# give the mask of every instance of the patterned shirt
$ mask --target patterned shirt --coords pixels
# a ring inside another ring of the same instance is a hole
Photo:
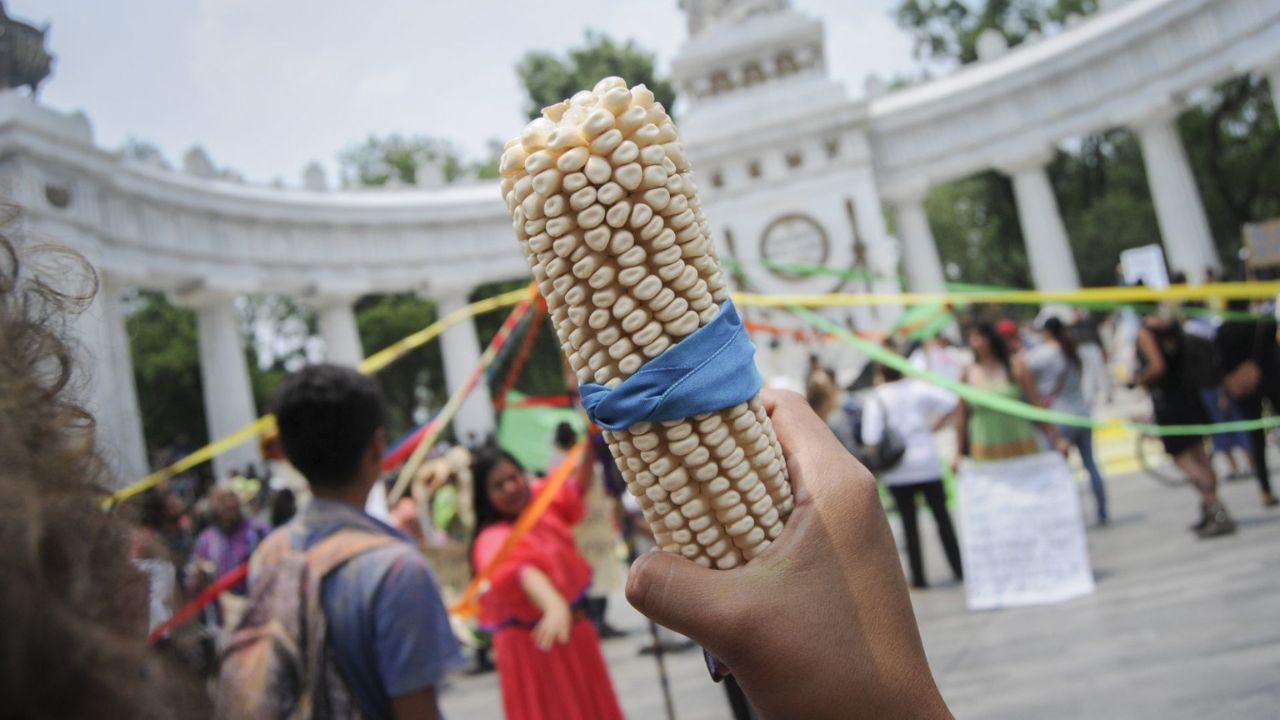
[[[247,561],[257,546],[270,532],[270,527],[256,518],[245,517],[232,531],[226,532],[216,523],[203,530],[196,539],[194,553],[196,560],[213,562],[216,567],[216,576],[220,577]],[[231,588],[231,592],[242,596],[247,594],[247,581],[242,581]]]

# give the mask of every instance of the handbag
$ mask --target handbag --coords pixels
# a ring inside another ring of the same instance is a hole
[[[1233,397],[1240,398],[1256,394],[1259,388],[1261,380],[1261,368],[1257,359],[1261,345],[1264,323],[1257,321],[1256,326],[1254,347],[1252,355],[1223,377],[1222,386]]]
[[[884,419],[882,436],[873,450],[862,462],[874,473],[883,473],[891,470],[901,462],[906,452],[906,445],[902,435],[890,425],[887,407],[878,393],[872,393],[875,400],[881,407],[882,415]]]

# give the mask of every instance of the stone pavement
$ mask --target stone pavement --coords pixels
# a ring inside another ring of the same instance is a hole
[[[1241,526],[1237,535],[1201,542],[1185,529],[1195,514],[1196,499],[1188,487],[1165,487],[1139,473],[1110,477],[1112,525],[1088,530],[1097,594],[1056,605],[976,613],[965,610],[962,587],[948,581],[945,561],[927,512],[921,512],[921,535],[926,551],[926,569],[939,585],[911,594],[930,661],[944,695],[958,718],[1012,718],[1280,718],[1280,509],[1262,510],[1254,480],[1224,482],[1222,496]],[[604,644],[605,655],[628,718],[664,718],[654,661],[635,652],[645,642],[644,621],[620,596],[610,601],[609,620],[633,634]],[[708,679],[699,651],[667,657],[678,719],[685,720],[731,718],[721,689]],[[502,717],[495,676],[456,676],[443,693],[443,709],[452,720]],[[1091,516],[1092,502],[1086,490],[1081,502]]]

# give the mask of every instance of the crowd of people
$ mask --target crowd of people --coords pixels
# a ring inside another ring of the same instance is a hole
[[[107,514],[99,498],[114,481],[92,448],[92,420],[72,399],[73,366],[65,335],[68,319],[93,293],[69,291],[20,268],[22,254],[0,241],[0,334],[7,348],[0,371],[4,433],[0,435],[0,483],[13,502],[4,505],[3,610],[12,625],[3,642],[7,657],[21,658],[0,681],[8,707],[19,716],[285,716],[439,718],[439,691],[448,674],[465,666],[461,643],[488,636],[508,718],[621,717],[621,709],[599,645],[610,631],[578,529],[594,496],[614,498],[610,530],[631,542],[627,598],[642,614],[708,650],[741,688],[735,707],[767,717],[948,717],[921,646],[897,549],[876,487],[886,484],[902,520],[911,584],[927,586],[915,514],[920,497],[932,513],[954,579],[965,577],[944,485],[948,454],[935,444],[936,430],[954,427],[956,456],[976,461],[1015,458],[1049,449],[1081,455],[1099,525],[1110,521],[1106,483],[1092,454],[1091,434],[1078,423],[1038,424],[953,394],[887,365],[876,367],[874,387],[855,401],[815,362],[802,397],[766,390],[762,396],[788,460],[798,504],[770,552],[788,564],[754,563],[734,572],[710,571],[671,553],[644,553],[645,527],[595,433],[579,447],[571,429],[557,429],[557,456],[534,474],[494,444],[440,449],[415,475],[406,496],[371,514],[370,496],[385,496],[383,405],[376,382],[346,367],[314,364],[284,379],[273,405],[279,432],[268,470],[244,467],[216,484],[178,478]],[[1218,417],[1260,418],[1264,402],[1280,400],[1275,321],[1236,306],[1224,323],[1193,324],[1168,311],[1115,318],[1113,329],[1130,324],[1137,363],[1129,382],[1148,389],[1159,424],[1200,425]],[[908,353],[912,364],[1005,398],[1085,417],[1113,391],[1098,373],[1108,352],[1095,325],[1046,316],[1027,330],[1006,322],[968,327],[964,351],[939,336]],[[1200,495],[1203,516],[1194,529],[1204,539],[1236,530],[1220,499],[1204,433],[1194,431],[1164,437],[1165,447]],[[461,627],[446,609],[467,579],[483,574],[477,626]],[[1276,505],[1266,473],[1266,432],[1256,429],[1230,447],[1246,445],[1267,506]],[[563,481],[537,522],[521,535],[515,522],[555,475]],[[180,604],[216,594],[197,623],[164,624]],[[850,533],[830,533],[829,517],[845,518]]]
[[[1102,317],[1081,310],[1049,309],[1026,326],[1009,319],[967,324],[964,347],[956,347],[943,333],[904,348],[886,340],[887,349],[904,354],[915,367],[1002,398],[1072,416],[1080,421],[1061,424],[1035,423],[1000,410],[999,403],[966,403],[945,389],[882,364],[874,366],[873,386],[842,393],[834,378],[841,373],[812,356],[805,385],[808,402],[846,447],[879,475],[900,515],[913,586],[926,587],[916,516],[919,496],[925,498],[956,581],[964,576],[941,477],[947,464],[941,447],[951,448],[950,471],[967,458],[982,461],[1026,456],[1051,449],[1077,457],[1092,494],[1095,524],[1106,527],[1110,518],[1107,484],[1093,448],[1093,412],[1116,399],[1116,375],[1123,375],[1125,386],[1146,393],[1154,423],[1173,432],[1160,435],[1165,451],[1190,482],[1201,501],[1199,519],[1190,527],[1202,539],[1235,533],[1236,525],[1217,494],[1219,472],[1210,458],[1219,453],[1232,473],[1241,477],[1244,464],[1257,477],[1263,507],[1276,507],[1267,464],[1268,433],[1263,429],[1212,433],[1205,424],[1262,418],[1264,401],[1280,410],[1280,355],[1277,351],[1277,326],[1268,304],[1236,300],[1214,311],[1199,304],[1163,306],[1143,313],[1127,307]],[[946,427],[954,427],[954,443],[939,436]],[[886,441],[895,455],[885,464]]]

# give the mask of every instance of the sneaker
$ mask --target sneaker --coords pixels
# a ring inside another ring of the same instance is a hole
[[[1199,530],[1197,534],[1201,539],[1216,537],[1231,534],[1236,531],[1236,525],[1220,502],[1215,502],[1208,510],[1206,523]]]

